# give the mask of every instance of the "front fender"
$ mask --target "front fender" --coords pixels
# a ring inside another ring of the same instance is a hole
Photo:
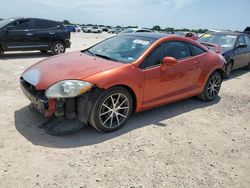
[[[121,68],[115,69],[99,73],[83,79],[96,85],[96,87],[97,87],[101,89],[108,89],[115,86],[124,86],[129,88],[133,91],[136,98],[136,107],[135,111],[137,112],[141,110],[142,108],[143,95],[144,81],[144,73],[137,68],[136,66],[132,65],[126,65],[128,66],[124,66]]]

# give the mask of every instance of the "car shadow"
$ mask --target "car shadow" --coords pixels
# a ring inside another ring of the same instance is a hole
[[[16,111],[14,115],[15,122],[15,126],[18,132],[22,135],[29,141],[33,144],[46,147],[57,148],[72,148],[91,145],[97,144],[117,137],[143,127],[153,125],[164,127],[166,127],[169,125],[162,122],[163,121],[188,112],[201,108],[217,104],[220,100],[220,96],[217,99],[211,102],[203,102],[194,98],[192,98],[177,102],[172,104],[166,105],[142,112],[133,115],[126,125],[121,129],[115,132],[111,133],[100,133],[90,126],[85,127],[71,134],[62,136],[54,136],[47,134],[44,130],[38,127],[47,120],[39,114],[29,110],[28,106]]]
[[[13,53],[12,52],[10,53],[6,53],[0,56],[0,59],[6,60],[13,59],[24,59],[35,58],[39,58],[48,57],[52,55],[48,52],[44,53],[40,52],[19,52],[15,53],[17,52]]]
[[[250,72],[250,71],[243,68],[239,69],[237,69],[232,71],[228,79],[224,79],[224,81],[228,81],[232,79],[236,79],[238,77],[242,75]]]

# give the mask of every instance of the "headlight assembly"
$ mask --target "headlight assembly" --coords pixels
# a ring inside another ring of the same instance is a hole
[[[63,80],[65,81],[61,81],[51,86],[46,90],[45,94],[47,98],[72,98],[80,95],[86,92],[91,88],[93,87],[93,84],[92,84],[88,82],[77,80]]]

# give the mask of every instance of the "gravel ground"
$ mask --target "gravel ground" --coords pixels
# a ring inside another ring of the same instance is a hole
[[[0,187],[70,187],[185,187],[220,187],[246,188],[250,187],[250,87],[250,72],[243,70],[234,71],[230,79],[223,83],[218,100],[209,103],[205,103],[193,98],[150,110],[134,115],[123,129],[111,134],[101,134],[89,126],[71,135],[57,137],[49,135],[39,126],[47,120],[36,113],[30,111],[28,107],[29,102],[19,88],[19,76],[28,67],[49,55],[36,52],[21,52],[19,53],[6,53],[0,60],[0,129]],[[67,51],[83,49],[109,36],[108,34],[81,34],[72,34],[72,48]]]

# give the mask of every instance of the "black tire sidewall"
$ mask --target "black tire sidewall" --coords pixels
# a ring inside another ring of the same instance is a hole
[[[131,116],[133,111],[133,100],[131,95],[128,91],[128,90],[122,87],[113,87],[101,94],[96,102],[93,107],[90,116],[90,124],[99,131],[104,132],[113,132],[123,127],[127,122]],[[115,94],[113,93],[120,93],[125,95],[128,99],[131,107],[129,110],[127,118],[125,120],[120,126],[113,128],[108,129],[108,128],[102,126],[102,125],[99,118],[99,112],[102,104],[111,94]]]

